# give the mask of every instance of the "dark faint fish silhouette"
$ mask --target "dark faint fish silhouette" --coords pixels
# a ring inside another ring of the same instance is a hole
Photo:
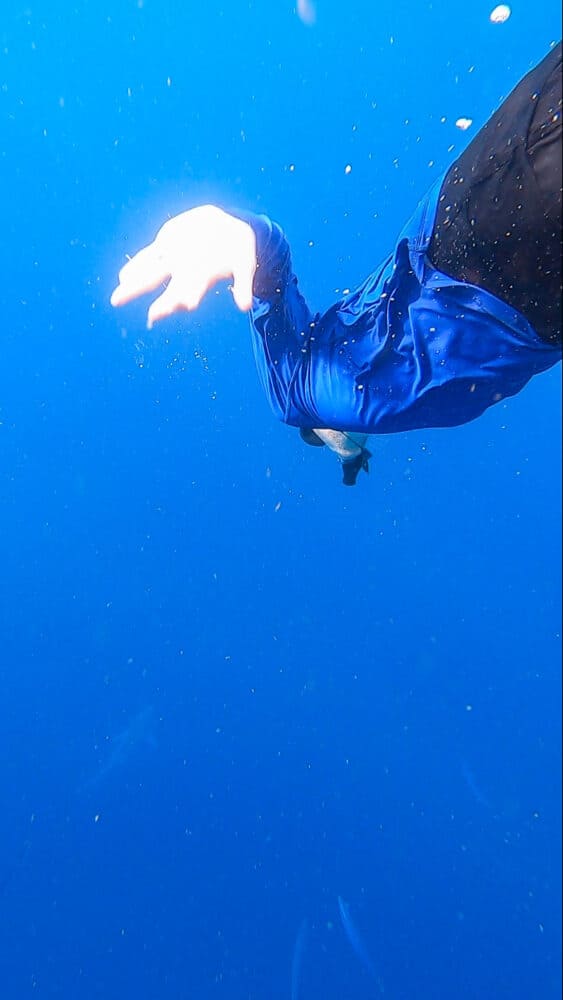
[[[338,904],[341,921],[346,935],[352,948],[366,971],[378,986],[380,994],[383,994],[384,990],[380,979],[362,938],[357,927],[352,920],[350,913],[349,907],[339,895],[338,898]]]
[[[299,1000],[301,977],[301,972],[303,957],[308,935],[308,923],[305,918],[301,923],[298,931],[294,947],[291,974],[291,1000]]]
[[[148,705],[135,715],[124,730],[109,739],[107,752],[96,772],[82,784],[81,789],[89,789],[94,788],[104,781],[112,772],[121,770],[126,767],[140,747],[144,746],[157,747],[155,729],[157,721],[157,716],[153,706]]]

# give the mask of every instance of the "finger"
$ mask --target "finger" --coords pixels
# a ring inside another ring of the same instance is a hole
[[[126,263],[119,273],[119,283],[111,296],[110,303],[115,306],[120,306],[143,294],[152,291],[170,276],[170,269],[164,257],[153,243],[140,251]]]
[[[150,330],[155,323],[180,311],[191,311],[197,308],[209,287],[210,282],[192,275],[188,282],[185,277],[181,281],[172,279],[163,293],[149,307],[147,318],[147,325]]]

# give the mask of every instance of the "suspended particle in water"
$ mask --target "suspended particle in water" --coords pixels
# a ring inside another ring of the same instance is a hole
[[[506,22],[511,17],[511,7],[505,4],[500,4],[493,9],[490,14],[489,19],[493,24],[501,24]]]
[[[470,128],[473,123],[473,119],[465,117],[461,117],[456,120],[455,124],[458,129],[465,131]]]

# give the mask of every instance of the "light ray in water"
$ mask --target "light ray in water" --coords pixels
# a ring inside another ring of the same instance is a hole
[[[291,974],[291,1000],[299,1000],[302,962],[308,935],[308,923],[305,918],[301,923],[298,931],[294,947]]]
[[[379,988],[380,994],[384,992],[382,984],[377,972],[358,929],[352,920],[350,913],[349,907],[339,895],[338,898],[338,904],[341,921],[346,935],[351,946],[366,971],[377,984]]]

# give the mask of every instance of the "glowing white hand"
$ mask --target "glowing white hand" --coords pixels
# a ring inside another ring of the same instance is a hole
[[[177,312],[195,310],[208,290],[221,280],[232,279],[232,291],[235,303],[244,312],[251,308],[253,279],[257,264],[255,236],[251,226],[215,206],[208,205],[195,208],[172,218],[163,225],[153,242],[134,255],[119,272],[119,283],[111,297],[111,305],[121,306],[144,294],[155,290],[161,283],[168,281],[166,289],[150,305],[147,318],[149,329],[156,322]]]

